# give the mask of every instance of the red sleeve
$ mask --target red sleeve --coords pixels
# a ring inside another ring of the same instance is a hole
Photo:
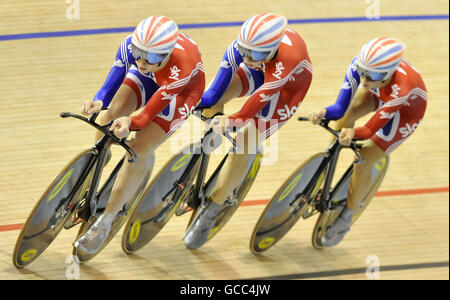
[[[241,109],[237,112],[229,116],[230,119],[235,120],[239,119],[245,122],[252,119],[253,117],[269,103],[274,96],[278,96],[278,92],[275,90],[264,90],[254,94],[250,96]]]
[[[191,78],[189,74],[189,76],[183,78],[166,85],[161,86],[161,88],[152,95],[150,99],[145,106],[144,110],[138,115],[131,118],[130,130],[137,130],[145,128],[153,119],[156,115],[163,111],[178,94],[183,91],[184,87],[188,84]]]
[[[371,138],[378,130],[382,128],[394,117],[396,112],[400,110],[403,105],[403,103],[398,104],[394,105],[388,102],[384,106],[380,108],[368,122],[362,127],[355,128],[355,134],[354,139],[363,140]]]
[[[138,115],[131,118],[130,130],[139,130],[145,128],[155,116],[165,109],[169,104],[172,98],[177,96],[174,94],[168,94],[164,89],[160,89],[153,94],[151,98],[145,106],[144,110]]]
[[[280,91],[288,80],[288,77],[280,79],[273,77],[271,71],[268,71],[268,67],[266,64],[266,69],[265,80],[264,84],[253,94],[249,97],[241,109],[237,112],[229,116],[229,119],[236,120],[242,120],[244,124],[255,117],[257,113],[263,109],[268,103],[274,99],[279,97]]]

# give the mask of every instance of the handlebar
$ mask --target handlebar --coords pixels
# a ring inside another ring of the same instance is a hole
[[[359,149],[361,149],[362,145],[361,143],[357,143],[357,140],[352,139],[350,146],[343,146],[343,147],[352,149],[358,158],[355,162],[360,163],[364,162],[364,159],[360,153]],[[320,123],[318,125],[324,128],[338,139],[339,137],[340,131],[333,130],[333,129],[329,127],[329,122],[332,120],[326,119],[322,119]],[[309,121],[309,117],[300,117],[299,116],[298,121]]]
[[[213,117],[208,118],[202,115],[202,109],[195,108],[193,112],[193,115],[200,118],[201,120],[206,122],[211,121],[215,117],[220,115],[224,115],[223,113],[219,112],[212,116]],[[222,134],[229,140],[232,144],[235,149],[238,150],[238,146],[235,139],[232,137],[231,136],[228,131],[224,131],[226,132]],[[206,136],[213,132],[212,128],[211,128],[203,135]]]
[[[75,114],[68,112],[61,112],[60,117],[64,118],[71,117],[75,118],[87,123],[95,128],[100,131],[109,138],[113,140],[113,143],[117,144],[121,146],[130,154],[130,158],[127,159],[131,163],[137,161],[138,158],[136,154],[126,142],[126,138],[120,139],[113,134],[113,132],[108,129],[113,121],[108,122],[106,125],[102,126],[94,122],[97,117],[99,113],[95,113],[90,116],[89,119],[83,116]]]

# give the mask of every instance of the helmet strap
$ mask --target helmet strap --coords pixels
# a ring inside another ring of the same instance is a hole
[[[383,86],[384,86],[390,83],[393,74],[390,74],[387,78],[381,81],[382,85]]]
[[[173,52],[171,53],[169,53],[165,59],[158,64],[158,68],[159,67],[164,64],[165,65],[169,60]]]
[[[269,55],[269,56],[266,61],[267,62],[274,60],[277,56],[279,51],[279,47],[274,53],[273,55]]]

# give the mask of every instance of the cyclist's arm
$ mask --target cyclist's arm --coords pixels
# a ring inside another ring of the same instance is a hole
[[[273,85],[274,82],[272,81],[265,82],[255,93],[250,96],[239,111],[229,116],[229,119],[236,120],[240,120],[244,122],[244,124],[255,117],[257,113],[263,109],[274,97],[278,97],[277,92],[278,94],[288,80],[288,77],[286,77],[277,81],[281,83]],[[274,88],[273,86],[278,86]]]
[[[94,97],[94,101],[99,101],[100,99],[103,103],[103,108],[108,107],[117,91],[123,82],[128,71],[130,67],[134,62],[134,60],[128,47],[131,41],[131,35],[122,42],[118,49],[115,57],[115,61],[112,67],[109,72],[107,77],[103,85]]]
[[[355,128],[355,134],[354,139],[363,140],[371,138],[378,130],[382,128],[394,117],[396,112],[402,108],[404,102],[399,101],[396,104],[393,100],[392,102],[388,102],[384,104],[384,106],[380,108],[364,126]]]
[[[343,85],[337,98],[335,104],[326,107],[326,112],[325,119],[335,120],[339,119],[343,117],[355,95],[357,89],[360,83],[360,78],[358,73],[356,70],[356,56],[350,64],[347,70]]]
[[[244,61],[237,49],[236,42],[235,40],[234,42],[230,44],[225,53],[222,60],[221,65],[213,81],[206,91],[202,94],[200,105],[199,103],[198,107],[203,108],[207,108],[211,107],[217,103],[223,95],[230,84],[232,80],[236,74],[240,64]]]
[[[157,115],[163,111],[178,94],[182,92],[185,87],[189,82],[189,78],[185,78],[167,85],[161,86],[152,96],[148,102],[145,106],[143,111],[138,115],[131,117],[130,130],[139,130],[145,128],[153,119]],[[184,84],[180,86],[180,82],[184,82]]]

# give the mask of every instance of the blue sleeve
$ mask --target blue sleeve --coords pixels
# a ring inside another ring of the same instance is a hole
[[[103,85],[94,97],[94,101],[102,100],[103,104],[103,108],[108,107],[117,91],[122,83],[131,65],[136,62],[131,54],[130,46],[131,42],[131,34],[122,42],[118,49],[115,57],[115,61]]]
[[[350,104],[353,99],[357,89],[360,83],[360,77],[356,69],[356,56],[350,64],[347,70],[344,82],[341,89],[336,101],[333,105],[327,107],[326,110],[327,111],[325,117],[326,119],[335,120],[342,118],[347,110]]]
[[[237,43],[235,40],[227,49],[223,57],[220,68],[213,81],[207,90],[202,94],[201,101],[198,107],[205,108],[211,107],[217,103],[223,95],[236,74],[240,64],[244,61],[242,57],[237,49]]]

